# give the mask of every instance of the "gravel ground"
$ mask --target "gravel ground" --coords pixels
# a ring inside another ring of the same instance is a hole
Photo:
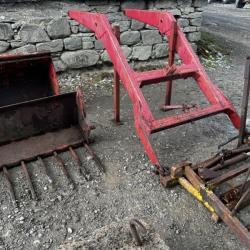
[[[245,46],[249,46],[250,32],[250,28],[249,24],[250,18],[250,4],[246,4],[243,9],[235,8],[235,4],[228,4],[214,3],[206,6],[203,15],[202,25],[203,30],[207,31],[211,33],[212,32],[217,36],[219,36],[228,39],[228,38],[232,41],[239,42],[245,45]]]
[[[68,169],[76,184],[75,188],[69,185],[62,174],[60,168],[51,157],[46,160],[49,165],[49,171],[54,181],[53,186],[43,173],[36,162],[28,165],[37,192],[40,199],[36,202],[31,201],[27,185],[19,168],[10,170],[12,178],[15,182],[15,190],[20,201],[18,209],[13,208],[8,195],[4,178],[0,174],[0,188],[1,192],[0,203],[0,249],[134,249],[135,247],[127,227],[129,218],[137,218],[147,225],[148,230],[157,236],[152,238],[145,236],[145,249],[212,249],[243,249],[242,245],[223,223],[215,224],[211,221],[209,212],[182,189],[178,186],[172,189],[165,189],[159,185],[158,177],[153,174],[151,165],[135,132],[133,121],[132,108],[127,93],[122,89],[121,98],[121,114],[123,125],[119,126],[114,125],[112,121],[112,73],[104,71],[91,71],[87,72],[76,71],[59,74],[60,85],[63,92],[72,91],[76,85],[82,86],[85,94],[88,118],[96,128],[92,135],[95,140],[92,147],[102,160],[106,167],[106,174],[100,173],[96,165],[81,148],[77,150],[85,165],[89,169],[93,179],[88,182],[78,176],[76,169],[68,153],[61,154],[62,158],[66,161]],[[158,133],[152,136],[152,141],[162,163],[166,167],[185,159],[196,161],[207,158],[217,151],[217,145],[236,133],[224,114],[213,117]],[[244,63],[247,48],[228,43],[226,45],[235,48],[230,55],[230,60],[220,61],[215,68],[207,68],[208,72],[213,81],[222,89],[239,110],[242,94]],[[193,82],[188,80],[175,82],[173,103],[191,102],[205,104],[205,100]],[[159,108],[162,103],[165,85],[163,84],[156,87],[147,87],[144,93],[155,115],[160,116]],[[246,210],[244,218],[249,218],[250,211]]]

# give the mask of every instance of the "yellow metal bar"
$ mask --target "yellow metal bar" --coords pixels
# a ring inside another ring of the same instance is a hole
[[[219,218],[217,214],[215,212],[214,208],[207,203],[209,202],[204,201],[202,196],[199,191],[197,191],[187,179],[183,177],[178,178],[178,180],[181,186],[182,186],[193,196],[205,206],[213,215],[213,217],[215,217]]]

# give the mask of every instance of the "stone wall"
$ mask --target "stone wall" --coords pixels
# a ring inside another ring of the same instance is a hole
[[[80,2],[76,1],[65,2],[61,1],[43,1],[38,4],[18,4],[10,7],[9,5],[1,5],[0,10],[0,53],[27,53],[49,51],[52,53],[57,71],[63,71],[67,69],[73,69],[109,63],[109,58],[100,41],[96,40],[94,34],[84,27],[67,17],[67,10],[72,8],[87,11],[103,12],[107,15],[111,23],[119,23],[121,31],[121,42],[122,48],[126,56],[129,61],[145,61],[167,57],[166,40],[154,28],[134,20],[129,19],[122,14],[123,8],[154,9],[167,10],[174,14],[192,46],[196,49],[196,43],[200,38],[200,32],[202,8],[202,0],[156,0],[152,1],[140,0],[128,0],[124,1],[108,0],[88,0]]]

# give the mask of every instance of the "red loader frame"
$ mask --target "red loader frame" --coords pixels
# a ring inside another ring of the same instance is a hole
[[[92,13],[73,10],[69,10],[69,16],[91,30],[95,32],[97,38],[101,40],[109,55],[113,63],[115,71],[115,86],[114,90],[115,98],[115,119],[119,123],[119,80],[121,80],[131,99],[133,105],[135,124],[136,129],[147,154],[153,164],[162,175],[166,172],[162,168],[149,140],[149,135],[153,133],[173,127],[220,113],[224,113],[228,115],[235,128],[239,130],[240,124],[240,119],[233,106],[218,87],[213,84],[207,75],[197,56],[196,56],[172,14],[166,12],[138,10],[128,9],[124,11],[125,15],[132,18],[157,28],[161,34],[167,37],[169,42],[169,57],[168,66],[161,69],[144,72],[136,72],[130,67],[120,46],[117,38],[106,16],[102,14]],[[146,85],[159,83],[165,81],[167,82],[166,93],[165,108],[170,110],[172,81],[178,79],[184,79],[192,76],[210,104],[210,106],[171,116],[159,119],[155,119],[142,93],[141,88]],[[174,62],[176,52],[182,60],[183,65],[177,67]]]

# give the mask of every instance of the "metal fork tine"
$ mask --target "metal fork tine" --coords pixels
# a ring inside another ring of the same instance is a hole
[[[23,171],[28,182],[29,187],[31,192],[31,196],[33,200],[37,200],[37,196],[34,189],[31,179],[31,178],[26,165],[24,161],[21,161],[21,167]]]
[[[14,189],[12,185],[11,179],[8,171],[6,167],[4,165],[3,170],[3,171],[5,178],[6,179],[9,190],[10,196],[12,200],[14,207],[17,207],[16,197],[15,194]]]
[[[54,157],[59,164],[62,169],[63,172],[67,179],[69,183],[69,184],[73,184],[74,186],[74,183],[69,174],[67,170],[64,162],[62,158],[58,155],[56,151],[53,152]]]
[[[50,183],[53,184],[53,180],[52,179],[49,175],[48,170],[48,168],[43,159],[39,156],[40,157],[37,157],[38,160],[43,167],[44,169],[45,174],[47,177]]]
[[[84,143],[84,146],[89,154],[91,155],[93,159],[97,164],[101,172],[105,173],[106,169],[105,171],[105,167],[104,165],[101,161],[100,159],[89,146],[88,144]]]
[[[70,152],[72,156],[72,157],[76,163],[77,165],[79,174],[83,175],[86,180],[89,181],[90,179],[90,175],[88,171],[82,163],[76,151],[71,147],[69,147]]]

